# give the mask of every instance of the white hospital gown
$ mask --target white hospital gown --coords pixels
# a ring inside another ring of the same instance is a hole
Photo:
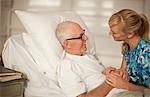
[[[58,77],[58,81],[60,86],[67,96],[68,97],[75,97],[85,92],[89,92],[91,90],[95,88],[104,82],[106,78],[105,77],[102,73],[101,73],[104,68],[103,66],[98,63],[98,62],[93,56],[89,55],[79,56],[68,54],[66,53],[65,57],[61,60],[61,64],[59,65],[57,73]],[[120,92],[120,89],[115,89],[115,91]],[[109,96],[106,97],[111,97],[108,95],[110,95],[113,93],[107,95]],[[114,92],[114,89],[113,90]]]

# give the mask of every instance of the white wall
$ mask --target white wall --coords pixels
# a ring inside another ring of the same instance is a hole
[[[121,56],[122,58],[121,51],[121,47],[120,43],[114,42],[113,39],[110,38],[110,36],[108,36],[109,29],[107,24],[108,20],[112,13],[113,13],[123,8],[130,8],[137,11],[142,12],[143,12],[143,6],[144,1],[142,0],[74,0],[73,9],[79,13],[82,17],[85,22],[88,26],[93,34],[94,34],[97,50],[98,55],[102,56],[101,57],[102,62],[107,65],[111,65],[112,64],[116,66],[117,67],[120,65],[121,61]],[[84,5],[79,5],[82,4]]]
[[[120,43],[114,42],[113,39],[111,39],[107,32],[109,32],[108,26],[107,23],[108,19],[111,15],[113,13],[123,8],[130,8],[137,11],[142,12],[143,12],[144,8],[144,0],[14,0],[14,2],[13,9],[30,10],[51,11],[72,10],[77,12],[82,18],[89,28],[91,32],[94,36],[96,44],[97,52],[101,57],[102,62],[107,65],[109,65],[114,64],[117,68],[120,64],[121,60],[121,56]],[[10,27],[12,31],[9,34],[9,35],[19,33],[22,29],[19,22],[14,14],[12,16],[12,22]],[[146,1],[149,3],[149,0]]]
[[[144,11],[146,14],[150,22],[150,0],[145,0],[144,7]]]
[[[1,22],[0,26],[1,24],[0,36],[1,40],[0,38],[0,54],[3,47],[3,45],[7,37],[8,34],[9,36],[9,26],[11,21],[10,20],[11,17],[10,12],[12,4],[12,0],[1,0],[1,7],[0,5],[1,12],[1,16],[0,14],[1,19],[0,24]]]
[[[144,5],[144,12],[146,15],[149,21],[150,24],[150,0],[145,0]],[[149,37],[150,39],[150,35],[149,33]]]
[[[1,18],[1,0],[0,1],[0,40],[1,38],[2,40],[2,34],[1,36],[2,30],[1,32],[2,27]],[[2,47],[3,43],[2,45],[1,40],[0,41],[0,53],[2,49]],[[1,62],[1,58],[0,57],[0,62]],[[1,52],[0,55],[1,57]],[[1,63],[0,64],[1,66]]]

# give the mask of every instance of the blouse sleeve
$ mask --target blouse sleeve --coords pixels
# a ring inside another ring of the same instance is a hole
[[[142,55],[141,56],[141,65],[143,65],[142,73],[143,81],[143,85],[146,86],[150,86],[150,46],[147,46],[149,47],[144,49],[146,50],[144,50]]]

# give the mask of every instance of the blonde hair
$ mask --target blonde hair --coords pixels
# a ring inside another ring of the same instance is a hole
[[[149,25],[147,17],[143,14],[139,14],[136,12],[132,10],[128,9],[124,9],[119,11],[118,12],[113,14],[110,18],[109,20],[109,24],[110,28],[121,23],[123,24],[123,28],[122,31],[127,34],[128,32],[132,32],[138,35],[142,38],[144,38],[145,41],[148,42],[150,41],[149,36]],[[124,42],[122,46],[122,51],[123,55],[126,49],[130,49],[130,48],[128,44]]]

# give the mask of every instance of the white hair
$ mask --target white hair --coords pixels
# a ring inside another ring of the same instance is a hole
[[[60,43],[63,44],[64,40],[68,38],[72,37],[72,35],[71,30],[67,28],[68,25],[73,24],[77,24],[77,23],[70,21],[65,21],[60,23],[59,23],[57,27],[55,33],[56,31],[56,36]]]

